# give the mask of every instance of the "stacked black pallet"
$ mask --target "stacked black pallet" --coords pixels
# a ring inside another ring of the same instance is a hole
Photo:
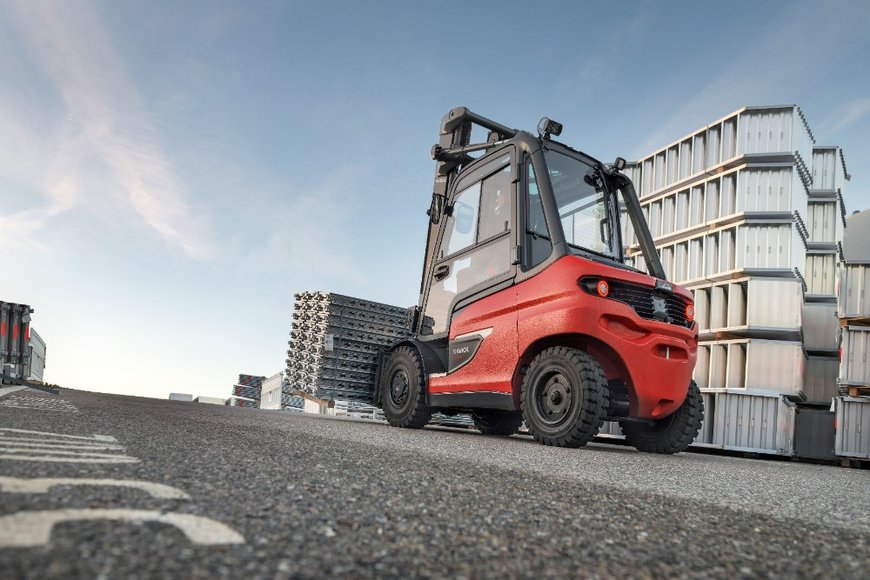
[[[263,383],[267,377],[244,374],[240,374],[238,381],[233,387],[232,393],[235,406],[255,408],[259,408]]]
[[[313,395],[321,399],[355,401],[369,403],[372,399],[378,357],[384,348],[409,334],[405,319],[406,309],[399,307],[336,294],[321,292],[304,292],[296,294],[289,345],[286,376],[290,393],[297,391]]]

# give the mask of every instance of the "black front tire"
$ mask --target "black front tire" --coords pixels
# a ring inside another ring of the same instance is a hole
[[[601,367],[593,357],[583,351],[566,347],[551,347],[539,353],[531,363],[523,379],[521,398],[523,418],[530,432],[537,441],[546,445],[565,447],[581,447],[590,441],[599,431],[606,415],[610,394],[606,378]]]
[[[510,436],[518,432],[523,420],[522,413],[514,411],[505,411],[486,409],[479,409],[472,412],[472,418],[477,429],[484,435],[505,436]]]
[[[390,425],[397,427],[418,429],[424,427],[430,420],[432,412],[426,402],[425,381],[422,362],[416,350],[402,345],[386,355],[379,388],[385,417]]]
[[[647,423],[628,421],[621,421],[620,425],[626,437],[627,442],[640,451],[659,454],[674,454],[684,451],[695,439],[700,429],[704,416],[704,408],[703,401],[700,391],[695,382],[691,381],[685,401],[676,411],[667,417]]]

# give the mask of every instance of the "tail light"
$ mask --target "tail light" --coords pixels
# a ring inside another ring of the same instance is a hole
[[[688,303],[685,309],[685,316],[688,321],[694,321],[695,313],[694,305],[692,303]]]
[[[609,284],[604,280],[599,280],[596,285],[596,290],[599,296],[603,298],[607,297],[609,293]]]

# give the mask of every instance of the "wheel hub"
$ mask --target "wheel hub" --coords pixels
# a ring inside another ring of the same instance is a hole
[[[399,369],[393,374],[390,385],[390,398],[392,403],[397,407],[401,407],[407,402],[410,389],[410,379],[407,372],[403,369]]]
[[[572,407],[573,401],[572,387],[565,376],[561,373],[553,373],[547,377],[543,377],[539,384],[537,400],[537,406],[540,417],[547,423],[558,423],[565,419]]]

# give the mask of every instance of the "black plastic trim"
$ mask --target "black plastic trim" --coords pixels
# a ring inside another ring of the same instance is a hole
[[[507,410],[513,411],[517,410],[514,404],[514,400],[513,395],[509,393],[493,392],[465,392],[461,393],[443,393],[430,395],[431,406],[435,407],[446,408],[476,409],[481,408]]]

